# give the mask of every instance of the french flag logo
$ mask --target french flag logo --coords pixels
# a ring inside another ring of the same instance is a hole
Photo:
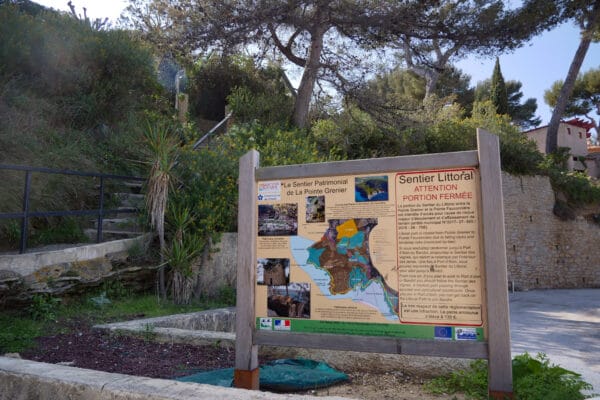
[[[289,320],[275,319],[274,322],[274,330],[279,330],[290,331],[291,329],[291,321]]]

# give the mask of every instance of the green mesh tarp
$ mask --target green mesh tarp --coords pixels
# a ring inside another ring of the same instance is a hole
[[[337,383],[348,381],[348,376],[342,372],[336,370],[325,363],[306,359],[282,359],[270,362],[260,366],[259,379],[260,385],[260,389],[284,392],[290,391],[307,390],[322,387],[330,386]],[[178,381],[208,384],[227,387],[231,387],[233,383],[234,368],[229,368],[198,373],[188,376],[176,378]]]

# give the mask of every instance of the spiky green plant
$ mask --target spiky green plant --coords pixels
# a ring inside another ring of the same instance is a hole
[[[169,193],[174,177],[174,170],[179,150],[178,142],[171,133],[171,128],[167,125],[158,123],[154,124],[148,123],[147,129],[144,131],[145,141],[147,145],[148,161],[150,168],[145,199],[148,213],[150,217],[150,225],[155,229],[159,239],[161,259],[161,266],[159,269],[159,285],[162,298],[166,298],[166,290],[163,254],[164,255],[166,247],[164,230],[165,220],[165,214]]]

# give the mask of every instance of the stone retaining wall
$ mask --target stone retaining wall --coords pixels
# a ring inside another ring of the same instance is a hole
[[[582,215],[576,216],[574,220],[563,221],[554,215],[555,194],[552,189],[548,177],[536,176],[513,176],[503,172],[503,189],[508,272],[509,281],[513,281],[517,290],[560,288],[577,288],[600,287],[600,224],[596,223],[588,216]]]
[[[126,286],[132,286],[139,290],[148,288],[154,280],[156,266],[137,266],[125,263],[133,246],[141,255],[146,251],[151,235],[145,235],[137,238],[127,239],[68,248],[59,250],[11,255],[0,255],[0,306],[19,303],[28,301],[33,295],[40,293],[46,293],[54,295],[60,295],[64,293],[74,294],[84,291],[87,287],[100,286],[103,282],[113,279],[117,279]]]

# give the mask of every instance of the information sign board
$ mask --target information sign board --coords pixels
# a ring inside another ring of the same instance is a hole
[[[490,397],[499,398],[512,395],[512,387],[505,242],[498,137],[478,129],[478,150],[461,152],[289,166],[259,168],[259,154],[253,150],[240,159],[235,383],[237,387],[258,388],[258,345],[286,346],[451,357],[488,359]]]
[[[477,168],[463,168],[414,171],[395,171],[370,174],[312,177],[257,182],[256,294],[255,305],[257,324],[260,330],[349,334],[452,340],[484,340],[484,309],[480,247],[479,173]]]

